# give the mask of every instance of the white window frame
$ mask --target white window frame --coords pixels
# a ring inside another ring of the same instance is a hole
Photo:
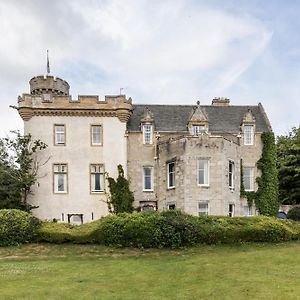
[[[98,124],[92,124],[91,127],[91,145],[94,146],[101,146],[102,144],[102,125]],[[100,132],[95,132],[96,130]],[[97,140],[96,138],[97,136]]]
[[[254,167],[249,167],[245,166],[244,168],[243,166],[243,182],[245,191],[254,191]],[[246,185],[246,180],[249,180],[249,189]],[[246,173],[249,171],[249,174]]]
[[[144,166],[143,169],[143,191],[146,192],[152,192],[154,190],[153,187],[153,166]],[[146,177],[150,177],[150,188],[147,188],[146,185]],[[150,170],[150,175],[146,175],[146,170]]]
[[[209,159],[201,158],[197,160],[197,182],[198,186],[207,187],[209,187],[210,183],[210,161]],[[202,172],[203,170],[203,182],[200,183],[200,172]],[[205,164],[203,168],[200,168],[201,162],[204,162]]]
[[[244,145],[253,145],[254,143],[254,125],[244,125]]]
[[[244,216],[247,217],[251,217],[253,216],[253,212],[252,207],[248,206],[250,205],[245,205],[244,208]]]
[[[209,215],[209,201],[199,201],[197,205],[197,208],[198,216]],[[203,206],[204,206],[206,207],[203,208]],[[201,205],[202,207],[200,207]]]
[[[167,204],[167,209],[170,210],[175,210],[176,208],[176,202],[170,202],[168,203]]]
[[[205,132],[205,125],[192,125],[192,134],[195,136],[199,135],[201,133]]]
[[[154,144],[153,143],[153,125],[151,124],[144,124],[142,125],[143,133],[143,144],[148,145]]]
[[[64,194],[68,193],[68,168],[67,164],[58,163],[54,163],[56,164],[53,164],[53,179],[54,185],[53,183],[54,193],[57,194]],[[62,180],[63,189],[61,191],[60,188],[60,184],[61,186],[60,180]]]
[[[104,171],[104,165],[102,164],[90,164],[90,192],[93,193],[100,193],[104,192],[105,188]],[[97,189],[95,188],[96,184],[96,176],[99,176],[99,181],[100,189]]]
[[[55,124],[54,127],[54,144],[57,146],[65,146],[66,144],[66,126],[63,124]]]
[[[234,190],[234,185],[235,169],[235,165],[233,160],[229,160],[228,165],[228,182],[229,188],[230,190]],[[229,168],[231,167],[232,169]]]
[[[230,217],[234,217],[235,215],[235,204],[231,203],[229,203],[228,208],[228,216]],[[229,209],[232,208],[232,210]]]
[[[172,189],[175,188],[175,175],[176,167],[175,162],[169,162],[167,165],[167,185],[168,189]],[[170,176],[172,176],[173,180],[173,185],[170,185],[171,181],[170,183]],[[174,167],[174,168],[171,172],[170,170],[170,166],[173,165]]]

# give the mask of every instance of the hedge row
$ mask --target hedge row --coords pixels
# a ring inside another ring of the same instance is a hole
[[[248,218],[210,217],[206,216],[196,217],[177,211],[154,212],[112,215],[90,223],[78,226],[61,223],[42,222],[28,213],[16,210],[0,210],[0,246],[14,245],[31,241],[57,243],[79,243],[83,244],[92,243],[118,247],[161,248],[174,248],[202,244],[257,242],[277,242],[293,240],[300,240],[300,224],[292,221],[260,216]]]
[[[279,242],[300,239],[300,224],[289,220],[280,220],[275,218],[260,216],[248,218],[210,217],[197,217],[185,214],[179,211],[167,211],[163,212],[122,214],[105,217],[97,221],[79,226],[57,223],[43,223],[38,232],[39,242],[63,243],[67,242],[78,243],[96,243],[111,246],[123,247],[164,248],[174,248],[202,244],[230,243],[253,242]]]

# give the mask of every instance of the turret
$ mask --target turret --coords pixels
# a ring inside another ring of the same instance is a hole
[[[30,87],[30,94],[33,95],[40,95],[44,94],[59,95],[68,96],[69,94],[69,90],[70,86],[69,86],[68,82],[57,77],[55,77],[47,75],[48,76],[38,76],[34,77],[29,81]]]

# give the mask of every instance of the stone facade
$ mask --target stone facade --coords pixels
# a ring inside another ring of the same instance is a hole
[[[154,209],[160,210],[178,208],[192,215],[204,214],[241,216],[255,214],[255,207],[249,208],[246,200],[240,197],[241,167],[245,168],[247,185],[253,190],[257,189],[255,178],[259,175],[256,164],[262,152],[261,132],[272,130],[262,106],[231,106],[228,98],[214,98],[211,106],[193,105],[133,105],[129,97],[128,101],[124,95],[106,96],[104,101],[99,101],[98,96],[81,96],[73,101],[69,95],[69,86],[66,81],[50,76],[37,76],[30,80],[31,93],[18,98],[18,111],[24,122],[25,135],[30,133],[34,139],[40,139],[48,145],[39,160],[48,162],[39,169],[38,181],[30,198],[31,204],[39,207],[32,212],[42,219],[57,219],[62,222],[89,222],[108,214],[106,201],[108,196],[107,183],[104,178],[104,172],[108,172],[110,176],[117,177],[117,164],[122,165],[130,181],[130,185],[135,197],[135,207],[141,210]],[[99,139],[94,145],[93,138]]]

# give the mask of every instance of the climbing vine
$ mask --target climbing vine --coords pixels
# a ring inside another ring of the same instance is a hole
[[[129,181],[125,178],[124,173],[124,171],[122,165],[118,165],[118,176],[117,180],[107,175],[107,178],[109,186],[110,194],[107,201],[109,212],[112,213],[116,214],[124,212],[133,212],[133,206],[134,198],[133,194],[130,190],[129,185]]]
[[[276,160],[277,160],[274,134],[271,132],[264,132],[261,137],[263,145],[262,153],[261,157],[257,163],[257,167],[261,172],[261,176],[256,178],[256,181],[258,185],[258,190],[255,192],[246,192],[244,188],[243,177],[243,173],[242,160],[241,163],[241,184],[240,193],[242,197],[246,197],[249,207],[255,202],[256,207],[260,214],[264,215],[273,216],[278,212],[279,205],[278,196],[278,177],[276,165]]]

